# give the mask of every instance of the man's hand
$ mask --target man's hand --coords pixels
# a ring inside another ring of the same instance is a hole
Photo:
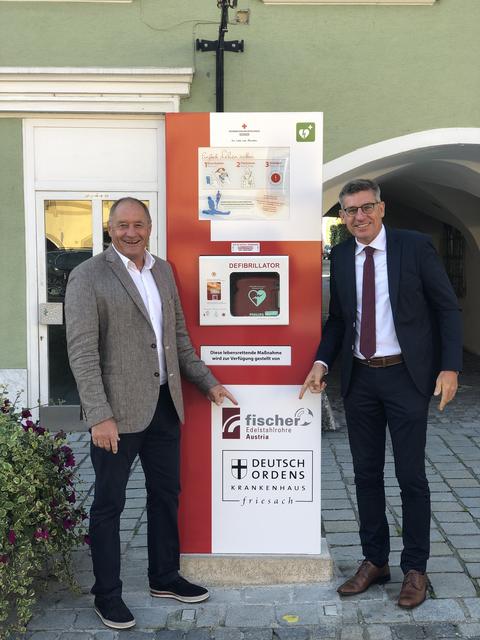
[[[438,376],[436,382],[436,386],[434,392],[434,396],[441,395],[439,406],[439,410],[442,411],[449,402],[455,397],[458,386],[458,374],[454,371],[441,371]]]
[[[116,422],[113,417],[93,426],[91,430],[92,441],[95,446],[110,451],[115,454],[118,452],[118,442],[120,439]]]
[[[238,405],[238,403],[234,396],[222,385],[218,384],[211,388],[207,393],[207,397],[214,403],[219,406],[223,403],[224,398],[228,398],[234,405]]]
[[[325,389],[326,385],[325,381],[323,379],[327,371],[326,367],[320,363],[315,363],[312,368],[305,381],[302,387],[299,395],[299,399],[302,399],[307,389],[309,389],[311,393],[319,393]]]

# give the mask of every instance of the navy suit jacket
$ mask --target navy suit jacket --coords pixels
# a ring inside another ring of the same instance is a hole
[[[440,370],[460,371],[462,367],[462,321],[457,299],[444,268],[429,236],[413,231],[386,228],[387,267],[389,293],[396,333],[407,369],[415,385],[423,395],[432,395],[436,378]],[[339,354],[341,358],[341,385],[342,395],[347,395],[352,373],[356,315],[355,241],[352,237],[333,248],[331,254],[330,299],[329,314],[315,359],[324,361],[330,368]]]

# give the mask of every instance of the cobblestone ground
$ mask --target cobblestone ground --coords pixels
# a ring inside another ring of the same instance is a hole
[[[389,447],[385,471],[389,520],[392,539],[392,581],[385,586],[374,586],[365,593],[349,599],[341,599],[336,592],[337,585],[355,569],[361,556],[352,466],[335,372],[330,376],[328,394],[339,429],[323,435],[322,498],[323,527],[335,564],[336,577],[329,583],[317,584],[211,589],[210,601],[197,605],[182,605],[150,598],[146,589],[146,525],[143,475],[139,463],[134,467],[128,488],[127,504],[122,520],[124,597],[137,619],[136,629],[119,633],[106,630],[93,612],[92,598],[88,593],[92,578],[88,551],[79,551],[75,559],[77,576],[82,589],[82,595],[73,595],[53,583],[40,602],[27,634],[32,640],[106,640],[117,638],[155,640],[314,640],[405,640],[470,638],[480,640],[480,399],[480,358],[467,355],[465,369],[456,401],[441,415],[433,401],[429,423],[427,454],[428,473],[432,495],[432,555],[428,569],[432,587],[429,599],[413,612],[401,610],[395,604],[402,578],[398,565],[401,546],[401,520],[399,490],[394,476],[393,459]],[[72,434],[71,439],[85,487],[85,503],[90,504],[93,473],[89,461],[86,434]]]

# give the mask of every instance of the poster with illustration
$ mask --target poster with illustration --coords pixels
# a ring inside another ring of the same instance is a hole
[[[289,218],[289,191],[290,151],[288,147],[217,148],[209,147],[200,147],[198,151],[199,183],[199,220],[284,220]]]

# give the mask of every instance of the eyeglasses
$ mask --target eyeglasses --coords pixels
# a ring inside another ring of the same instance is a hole
[[[366,203],[358,207],[349,207],[342,210],[346,213],[345,214],[351,217],[355,216],[357,213],[359,208],[360,209],[361,209],[364,214],[368,214],[372,213],[375,207],[380,202],[374,202],[372,203]]]

